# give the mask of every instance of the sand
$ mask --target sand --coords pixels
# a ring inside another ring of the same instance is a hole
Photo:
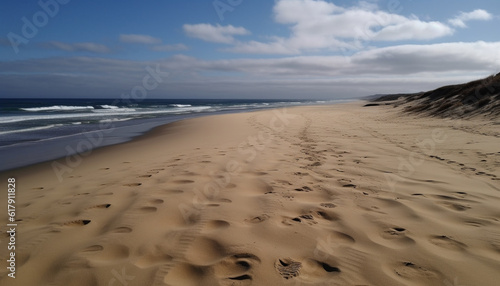
[[[160,127],[131,142],[99,149],[78,157],[62,158],[56,162],[56,173],[51,162],[2,173],[0,177],[4,190],[9,176],[16,178],[16,279],[8,277],[8,269],[6,191],[1,192],[0,203],[6,210],[1,212],[0,285],[319,285],[497,285],[500,280],[500,138],[498,123],[480,119],[464,121],[403,115],[391,106],[364,107],[359,102],[341,105],[302,107],[206,117],[186,120]]]

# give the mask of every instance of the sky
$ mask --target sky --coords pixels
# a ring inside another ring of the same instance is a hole
[[[476,79],[500,72],[500,0],[444,0],[440,1],[416,0],[374,0],[358,1],[336,0],[166,0],[121,1],[117,0],[50,0],[30,1],[5,0],[0,5],[0,97],[18,98],[33,97],[68,98],[185,98],[344,99],[377,94],[417,92]]]

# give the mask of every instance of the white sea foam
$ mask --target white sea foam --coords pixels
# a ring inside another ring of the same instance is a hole
[[[92,110],[95,108],[92,106],[72,106],[56,105],[58,106],[42,107],[23,108],[19,108],[22,110],[31,112],[48,111],[63,111],[82,110]]]
[[[129,108],[107,109],[91,110],[94,112],[88,113],[69,113],[59,114],[55,113],[50,115],[45,114],[43,115],[10,116],[0,116],[0,124],[3,124],[36,120],[49,120],[81,118],[89,118],[114,116],[135,115],[166,114],[185,114],[193,112],[198,112],[207,111],[213,107],[207,106],[196,106],[194,107],[174,108],[157,110],[147,109],[133,109]]]
[[[109,113],[126,112],[132,112],[136,111],[136,109],[130,108],[125,108],[115,107],[111,108],[111,106],[106,107],[108,108],[100,109],[96,109],[92,110],[92,112],[97,113]]]
[[[98,121],[102,123],[111,122],[116,122],[127,121],[135,118],[111,118],[109,119],[105,119]]]
[[[105,109],[116,109],[120,108],[118,106],[108,105],[101,105],[99,106]]]
[[[0,135],[3,135],[15,133],[29,132],[41,130],[48,129],[64,125],[62,124],[54,124],[50,125],[37,127],[28,128],[24,129],[12,130],[0,132]]]

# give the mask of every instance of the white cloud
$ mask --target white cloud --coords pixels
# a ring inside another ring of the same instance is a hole
[[[480,71],[487,72],[494,72],[500,69],[500,56],[498,56],[498,50],[500,50],[500,42],[484,42],[480,41],[467,43],[463,42],[446,43],[427,45],[404,45],[381,48],[360,52],[354,55],[351,60],[354,65],[360,65],[373,70],[388,74],[411,74],[429,72],[444,72],[448,73],[469,71],[474,72]]]
[[[362,2],[356,6],[345,8],[323,0],[278,0],[273,8],[275,22],[290,26],[291,35],[286,38],[277,38],[268,42],[260,42],[254,41],[238,43],[228,51],[243,53],[299,54],[305,51],[354,49],[363,47],[367,42],[376,41],[426,40],[439,38],[453,34],[454,30],[445,24],[433,21],[429,22],[423,21],[414,16],[410,18],[393,13],[382,11],[374,4]]]
[[[383,28],[379,31],[374,34],[373,40],[378,41],[387,41],[410,40],[428,40],[453,34],[454,30],[442,23],[438,22],[423,22],[419,20],[410,20],[399,24],[388,26]]]
[[[110,51],[109,48],[104,45],[89,42],[75,43],[66,43],[55,41],[50,41],[52,42],[43,43],[42,46],[46,48],[66,51],[77,52],[83,52],[102,53],[106,53]]]
[[[490,13],[484,10],[480,9],[477,9],[469,13],[461,12],[458,16],[454,18],[449,20],[449,23],[454,26],[462,28],[466,28],[467,27],[466,22],[473,20],[478,20],[487,21],[492,19],[493,17]]]
[[[153,37],[148,35],[138,34],[120,34],[120,41],[126,43],[131,43],[151,45],[150,50],[163,52],[178,51],[188,50],[189,48],[185,45],[180,43],[176,44],[165,44],[161,45],[162,41],[161,39]]]
[[[266,43],[255,41],[251,41],[243,43],[237,43],[232,47],[225,50],[226,51],[238,53],[267,54],[284,54],[282,55],[291,54],[296,54],[300,53],[300,50],[290,45],[289,44],[286,39],[280,38],[275,38],[274,42]]]
[[[431,40],[453,35],[455,31],[451,26],[465,27],[465,22],[472,20],[487,20],[492,18],[491,14],[483,10],[478,10],[468,13],[462,13],[454,19],[449,20],[449,24],[437,21],[424,21],[415,16],[403,16],[396,13],[382,10],[375,3],[361,1],[353,7],[341,7],[325,0],[277,0],[273,8],[274,18],[277,23],[288,26],[290,30],[290,35],[286,37],[268,37],[267,41],[252,40],[248,41],[237,41],[233,36],[238,35],[244,35],[249,33],[245,28],[239,27],[204,24],[190,25],[184,25],[184,31],[189,36],[211,42],[231,44],[229,48],[223,49],[223,51],[236,53],[260,54],[298,55],[309,52],[359,50],[368,47],[371,42],[418,41]]]
[[[251,33],[243,27],[235,27],[231,25],[224,26],[218,25],[214,26],[210,24],[184,24],[183,28],[186,34],[191,37],[201,39],[205,41],[212,42],[229,44],[234,42],[235,40],[233,36],[238,35],[245,35]]]
[[[187,50],[189,49],[186,45],[182,44],[168,44],[164,45],[159,45],[151,47],[151,50],[156,51],[164,51],[162,52],[177,51]]]
[[[344,9],[335,5],[335,4],[323,1],[299,0],[289,0],[287,1],[278,1],[273,9],[275,14],[275,18],[278,23],[289,24],[294,24],[298,22],[309,21],[317,17],[324,17],[330,15],[335,12],[340,12],[344,11]]]
[[[86,74],[99,77],[103,73],[113,77],[122,78],[129,76],[143,76],[145,66],[161,63],[163,69],[174,74],[189,74],[207,71],[212,72],[227,72],[232,79],[235,72],[244,74],[249,78],[301,78],[305,79],[319,77],[358,77],[373,76],[377,78],[383,78],[387,76],[416,75],[423,73],[434,73],[451,74],[459,72],[472,73],[490,73],[500,71],[500,42],[480,42],[459,42],[424,45],[401,45],[379,48],[358,52],[350,56],[295,56],[278,58],[248,59],[244,58],[219,60],[204,60],[182,55],[176,55],[167,59],[150,62],[141,62],[87,57],[34,59],[19,61],[8,61],[0,62],[0,70],[7,71],[21,75],[25,73],[74,73],[82,76]]]
[[[299,56],[279,58],[247,59],[204,60],[183,55],[177,55],[166,59],[151,61],[136,61],[90,57],[52,58],[11,61],[0,61],[0,70],[7,71],[0,74],[0,85],[2,89],[0,96],[13,93],[25,96],[36,94],[41,90],[53,96],[66,96],[70,93],[76,96],[92,96],[116,97],[140,82],[145,75],[144,66],[156,67],[159,63],[161,72],[169,72],[171,76],[155,90],[148,93],[148,97],[162,97],[172,94],[183,97],[201,97],[234,98],[235,94],[244,98],[250,98],[271,96],[285,98],[305,98],[309,96],[319,98],[352,97],[380,93],[415,92],[439,87],[446,84],[459,83],[480,78],[500,70],[500,42],[449,43],[426,45],[401,45],[358,52],[351,56]]]
[[[483,42],[460,42],[425,45],[401,45],[374,49],[358,52],[350,56],[303,56],[269,59],[240,59],[205,62],[196,64],[191,61],[194,66],[199,65],[208,70],[221,70],[246,73],[257,76],[272,77],[276,76],[313,77],[358,77],[372,76],[379,78],[407,75],[417,75],[423,73],[443,74],[464,73],[488,73],[498,71],[500,67],[500,56],[497,51],[500,50],[500,42]]]
[[[136,34],[121,34],[120,37],[120,41],[126,43],[150,44],[158,44],[162,42],[161,39],[153,37],[148,35]]]

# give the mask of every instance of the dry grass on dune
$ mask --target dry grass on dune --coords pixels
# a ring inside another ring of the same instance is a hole
[[[492,118],[497,118],[500,114],[500,73],[486,78],[466,83],[441,87],[431,91],[413,94],[407,94],[385,95],[375,100],[376,102],[391,101],[396,100],[395,106],[403,106],[406,112],[417,113],[441,117],[468,118],[481,115]]]

